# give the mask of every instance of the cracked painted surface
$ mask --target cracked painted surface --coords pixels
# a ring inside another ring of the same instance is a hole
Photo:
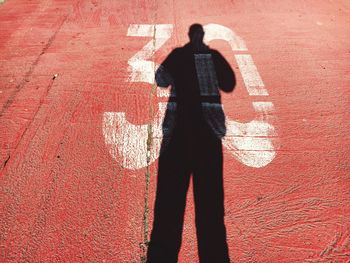
[[[40,0],[30,1],[8,0],[0,6],[0,138],[0,262],[140,262],[144,259],[152,218],[157,162],[149,163],[156,151],[157,125],[150,126],[157,114],[158,104],[167,102],[167,92],[158,92],[150,83],[132,83],[126,81],[130,76],[128,60],[145,46],[154,33],[151,26],[144,37],[127,36],[129,25],[146,24],[173,25],[162,28],[172,36],[157,51],[149,54],[152,72],[173,48],[186,43],[188,26],[195,21],[208,26],[210,34],[206,36],[208,42],[220,35],[225,41],[212,40],[210,46],[218,50],[228,59],[238,78],[238,84],[233,94],[222,96],[226,116],[234,121],[251,125],[267,120],[273,125],[279,135],[279,147],[272,162],[258,169],[239,163],[229,151],[224,153],[225,218],[231,262],[348,262],[350,257],[350,216],[349,101],[349,19],[350,7],[347,1],[328,2],[282,1],[145,1],[66,1]],[[101,121],[109,113],[122,112],[128,122],[146,127],[146,155],[141,157],[147,166],[138,170],[126,169],[112,158],[103,135]],[[182,248],[179,262],[197,262],[193,197],[188,193]],[[253,70],[251,58],[259,72],[259,78],[252,78],[244,72]],[[256,132],[256,128],[238,126],[236,133]],[[231,28],[245,43],[231,38],[225,28]],[[232,47],[239,49],[232,57]]]

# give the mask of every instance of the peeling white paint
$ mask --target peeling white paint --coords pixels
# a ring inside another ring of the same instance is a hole
[[[242,123],[232,120],[226,119],[226,134],[223,140],[223,145],[234,157],[242,163],[248,166],[257,168],[265,166],[273,160],[276,154],[274,150],[273,139],[276,135],[275,131],[273,126],[265,121],[261,120],[253,120],[247,123]]]
[[[241,54],[239,55],[235,55],[235,57],[245,84],[245,86],[250,96],[265,96],[269,95],[255,65],[251,56],[247,54]]]
[[[252,105],[256,112],[262,112],[264,114],[268,114],[274,112],[274,106],[272,102],[253,102]]]
[[[204,36],[203,42],[208,43],[213,40],[223,40],[228,42],[231,47],[232,51],[246,51],[248,50],[246,46],[244,41],[238,36],[235,34],[233,30],[224,26],[217,24],[215,24],[211,23],[204,26],[205,35]]]
[[[127,120],[124,112],[105,112],[103,116],[103,124],[102,129],[106,144],[108,145],[110,153],[114,159],[121,160],[121,164],[124,168],[133,169],[139,169],[146,166],[150,163],[154,162],[159,156],[160,149],[163,136],[162,124],[164,119],[165,111],[168,103],[159,103],[158,111],[151,126],[152,130],[151,152],[147,152],[148,129],[150,128],[148,124],[140,125],[134,125]],[[146,159],[148,155],[149,160]]]
[[[170,89],[166,89],[157,87],[157,97],[170,97]]]
[[[137,52],[134,56],[130,58],[128,62],[129,66],[128,70],[130,73],[129,82],[144,82],[152,84],[154,83],[154,73],[157,66],[154,62],[149,60],[154,54],[171,36],[173,25],[169,24],[162,24],[152,25],[148,24],[138,25],[133,24],[129,26],[127,34],[128,36],[139,37],[153,37],[139,52]]]

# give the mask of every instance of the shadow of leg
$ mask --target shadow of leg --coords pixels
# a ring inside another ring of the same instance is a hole
[[[226,239],[226,231],[224,223],[224,205],[223,182],[223,161],[221,140],[214,138],[208,134],[202,133],[204,137],[199,142],[194,171],[193,180],[194,194],[196,213],[196,224],[198,244],[199,256],[201,263],[213,262],[218,263],[230,262],[229,257]]]
[[[181,244],[183,223],[187,190],[189,185],[190,172],[186,155],[184,143],[179,137],[174,136],[168,147],[162,154],[159,159],[158,174],[157,189],[154,216],[154,221],[151,239],[148,250],[147,263],[162,262],[177,262],[178,255]]]

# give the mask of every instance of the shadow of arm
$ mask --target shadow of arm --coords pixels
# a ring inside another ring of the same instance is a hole
[[[160,87],[166,88],[167,87],[174,84],[174,77],[173,79],[175,69],[177,65],[176,60],[177,62],[177,49],[176,49],[172,51],[162,63],[157,70],[156,69],[155,76],[156,84]]]
[[[229,64],[225,58],[218,52],[216,52],[215,57],[215,61],[217,72],[218,81],[220,89],[225,92],[232,92],[236,84],[236,78],[234,72]]]
[[[170,73],[167,72],[166,68],[162,65],[160,65],[155,74],[155,78],[157,86],[165,88],[169,86],[169,85],[173,85],[173,80],[170,74]]]

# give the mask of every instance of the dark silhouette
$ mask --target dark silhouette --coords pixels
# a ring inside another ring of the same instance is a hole
[[[180,248],[187,191],[191,174],[193,179],[196,230],[198,243],[198,249],[200,261],[213,263],[230,262],[228,252],[224,219],[223,168],[223,160],[221,139],[225,134],[225,119],[220,100],[219,88],[226,92],[232,91],[235,85],[235,78],[234,73],[228,63],[218,51],[211,49],[203,43],[204,32],[202,25],[195,24],[190,27],[189,34],[190,42],[183,47],[174,49],[161,65],[156,73],[157,86],[164,87],[171,85],[171,96],[169,100],[163,126],[163,139],[159,161],[157,187],[153,228],[146,261],[150,263],[159,262],[177,262]]]

